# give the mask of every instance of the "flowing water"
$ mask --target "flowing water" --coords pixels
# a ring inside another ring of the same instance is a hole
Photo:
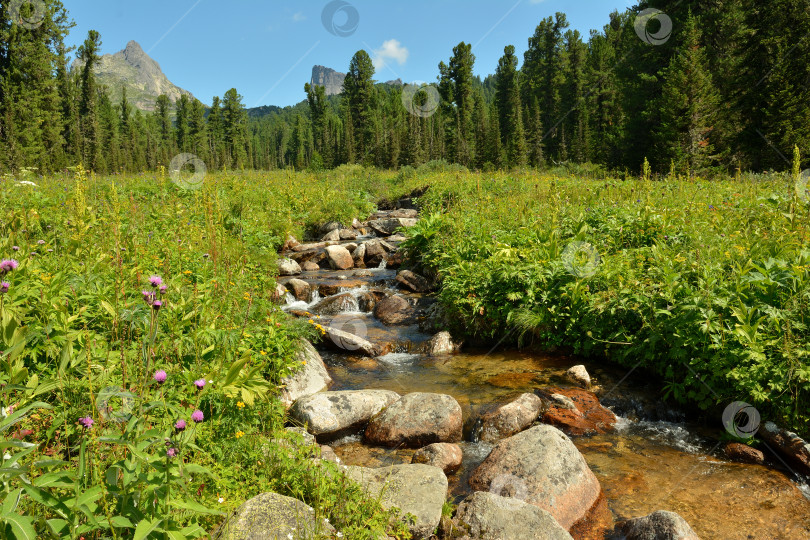
[[[331,390],[364,389],[387,389],[403,394],[410,392],[432,392],[452,395],[461,405],[465,421],[463,449],[465,459],[460,470],[449,476],[451,494],[458,501],[471,492],[466,478],[487,457],[492,445],[473,441],[475,419],[485,411],[521,394],[550,386],[570,386],[562,375],[572,365],[584,363],[596,384],[601,385],[600,400],[620,417],[616,430],[608,434],[572,438],[601,483],[612,517],[617,520],[641,516],[660,509],[675,511],[685,518],[702,539],[810,539],[810,493],[806,478],[797,477],[777,463],[767,466],[732,463],[723,458],[719,418],[716,427],[687,422],[686,415],[663,406],[650,382],[639,376],[628,376],[623,368],[591,364],[578,358],[513,350],[469,350],[450,356],[432,358],[419,353],[419,345],[431,337],[415,325],[386,327],[371,314],[354,309],[347,313],[369,341],[387,346],[393,352],[374,358],[342,352],[321,352],[334,380]],[[394,288],[396,271],[378,267],[369,271],[305,272],[301,278],[316,286],[343,287],[336,291],[377,291],[404,296],[423,308],[432,300]],[[409,462],[414,450],[366,447],[357,435],[332,444],[345,464],[376,467]],[[312,302],[291,302],[284,309],[308,311],[319,299]],[[319,323],[328,324],[331,317],[323,316]],[[601,531],[596,537],[610,537]]]

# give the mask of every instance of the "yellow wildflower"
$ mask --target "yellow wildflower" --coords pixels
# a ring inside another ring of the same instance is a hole
[[[245,407],[245,403],[241,401],[237,402],[237,407],[240,408],[240,409]]]
[[[244,436],[244,432],[240,431],[237,431],[235,435],[236,438],[238,439]]]

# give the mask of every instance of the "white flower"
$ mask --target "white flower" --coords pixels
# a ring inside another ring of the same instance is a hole
[[[207,381],[211,384],[212,384],[215,382],[212,380]]]
[[[338,538],[342,538],[343,536],[342,532],[337,532],[336,535]]]
[[[11,459],[12,455],[11,457],[10,453],[6,452],[5,454],[4,452],[3,459],[4,461],[7,460]]]
[[[289,532],[287,536],[289,540],[293,540],[293,534]]]
[[[220,497],[219,496],[218,501],[220,504],[223,503],[224,503],[224,498]]]
[[[340,464],[341,461],[340,458],[336,458],[336,463],[339,464]]]

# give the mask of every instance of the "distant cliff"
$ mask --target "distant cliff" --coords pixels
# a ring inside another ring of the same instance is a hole
[[[325,87],[325,92],[327,96],[340,94],[343,90],[343,85],[346,74],[338,72],[330,68],[318,65],[312,67],[312,75],[310,84],[314,86],[321,86]]]

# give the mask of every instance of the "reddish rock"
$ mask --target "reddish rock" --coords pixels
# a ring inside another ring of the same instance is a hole
[[[301,244],[295,237],[288,233],[287,238],[282,247],[280,251],[285,251],[293,249]]]
[[[417,451],[412,457],[411,463],[432,465],[440,468],[447,474],[457,470],[462,464],[463,453],[461,449],[457,444],[449,443],[433,443]]]
[[[764,455],[761,451],[741,443],[730,442],[725,444],[724,451],[725,455],[732,461],[743,463],[758,464],[764,464]]]
[[[308,302],[311,296],[311,287],[307,282],[302,280],[293,278],[286,283],[287,290],[289,290],[296,299],[296,300]]]
[[[404,262],[404,256],[401,251],[397,251],[389,256],[388,261],[387,259],[386,267],[390,269],[397,269],[401,267]]]
[[[382,411],[372,419],[365,433],[365,440],[372,444],[393,447],[402,445],[407,447],[418,448],[437,442],[456,442],[461,440],[463,423],[461,407],[455,399],[449,395],[426,393],[412,393],[406,395]]]
[[[543,405],[542,399],[533,394],[525,393],[511,402],[501,406],[482,417],[482,423],[479,435],[480,440],[493,443],[513,435],[527,428],[538,419]]]
[[[779,453],[788,459],[790,463],[799,469],[803,474],[810,474],[810,445],[795,433],[778,427],[772,422],[766,422],[759,430],[757,434],[761,438],[766,442],[770,449]]]
[[[400,296],[395,295],[384,299],[377,304],[374,309],[374,315],[382,322],[387,325],[397,325],[408,324],[413,320],[414,310],[410,305],[407,300]]]
[[[312,261],[305,261],[300,265],[303,271],[318,271],[321,267],[316,263]]]
[[[575,388],[550,388],[543,390],[550,402],[550,406],[543,416],[543,422],[556,426],[570,435],[600,434],[612,431],[617,420],[616,416],[609,410],[601,405],[596,395],[583,389]],[[577,409],[570,409],[550,399],[552,394],[559,394],[570,399]]]
[[[569,532],[574,540],[601,540],[612,537],[608,534],[613,531],[615,524],[612,513],[608,505],[604,492],[601,492],[597,500],[583,518],[578,521],[570,528]]]

